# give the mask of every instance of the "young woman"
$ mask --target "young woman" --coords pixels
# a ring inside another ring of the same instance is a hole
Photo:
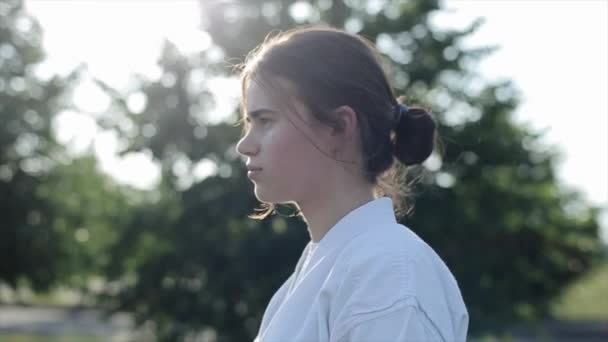
[[[412,231],[396,221],[394,203],[408,193],[403,184],[386,183],[398,164],[409,166],[422,163],[432,152],[436,135],[434,120],[426,111],[399,103],[383,70],[381,57],[372,45],[362,37],[328,27],[306,27],[291,30],[268,39],[250,54],[242,67],[244,135],[236,149],[247,160],[248,176],[255,185],[255,196],[266,205],[266,212],[252,217],[262,218],[272,213],[277,203],[294,204],[308,227],[311,239],[305,248],[294,272],[272,297],[265,311],[256,341],[466,341],[468,314],[455,279],[440,257]]]

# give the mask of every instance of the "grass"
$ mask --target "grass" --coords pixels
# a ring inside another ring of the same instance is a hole
[[[558,319],[569,320],[603,320],[608,321],[608,262],[604,262],[593,269],[581,279],[565,289],[562,295],[556,300],[552,306],[553,313]]]
[[[18,335],[0,335],[2,342],[102,342],[103,340],[97,337],[68,335],[60,336],[52,336],[52,337],[33,335],[25,335],[22,334]]]
[[[581,320],[608,321],[608,260],[593,269],[585,276],[565,289],[560,297],[555,300],[551,307],[552,312],[557,319],[562,320]],[[60,336],[52,336],[48,337],[37,335],[0,335],[1,342],[100,342],[105,341],[98,337],[70,335]],[[58,299],[60,296],[55,293],[46,295],[38,295],[36,299],[38,303],[51,304],[57,305]],[[507,342],[514,341],[508,336],[485,336],[475,340],[481,342]]]
[[[559,297],[555,300],[551,306],[551,310],[556,319],[566,321],[608,321],[608,260],[594,267],[588,274],[566,288]],[[500,336],[489,334],[482,336],[476,336],[474,339],[469,336],[469,341],[480,342],[512,342],[516,340],[509,333]],[[542,332],[535,331],[532,327],[534,339],[543,340],[541,337]]]

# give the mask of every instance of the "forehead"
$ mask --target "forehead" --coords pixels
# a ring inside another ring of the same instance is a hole
[[[296,89],[292,82],[286,79],[279,77],[253,77],[250,81],[245,92],[246,99],[249,107],[257,106],[261,105],[266,106],[272,106],[277,108],[283,106],[288,103],[296,100]]]
[[[275,99],[270,95],[274,92],[270,90],[269,86],[260,82],[255,80],[251,80],[246,90],[246,95],[247,111],[253,111],[259,108],[265,108],[272,109],[278,106]]]
[[[245,93],[247,112],[252,112],[261,109],[270,109],[282,113],[292,115],[294,114],[307,122],[310,120],[310,114],[304,103],[298,99],[296,89],[292,83],[285,79],[275,78],[271,82],[252,79],[248,85]]]

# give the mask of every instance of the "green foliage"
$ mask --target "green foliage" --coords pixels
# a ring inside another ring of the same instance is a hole
[[[63,252],[56,242],[62,237],[47,227],[53,219],[53,213],[48,203],[37,194],[39,187],[45,180],[48,171],[54,163],[53,159],[59,149],[51,135],[51,119],[61,106],[61,96],[67,81],[55,78],[44,82],[36,78],[33,67],[44,58],[40,46],[41,36],[39,24],[23,11],[21,3],[12,1],[2,4],[0,15],[0,198],[0,212],[2,216],[0,223],[0,280],[14,286],[20,277],[25,277],[36,289],[45,288],[56,279],[57,257]]]
[[[442,168],[431,167],[418,190],[415,215],[401,220],[426,240],[448,264],[459,282],[471,316],[471,332],[493,330],[511,320],[534,319],[549,314],[549,302],[560,290],[590,269],[599,248],[597,210],[582,202],[579,195],[558,185],[554,166],[558,154],[540,143],[541,135],[513,122],[512,114],[519,101],[517,92],[510,83],[487,84],[479,92],[473,87],[475,62],[493,48],[463,50],[460,39],[478,29],[480,21],[461,32],[444,32],[430,26],[427,16],[439,7],[437,1],[412,1],[385,1],[385,7],[372,11],[365,1],[315,1],[308,22],[324,21],[339,27],[361,27],[360,33],[376,42],[385,55],[397,90],[408,98],[407,104],[428,106],[437,118],[446,153],[432,157]],[[129,112],[125,94],[113,93],[115,101],[113,111],[120,114],[117,119],[103,122],[104,127],[117,129],[130,143],[128,150],[149,150],[163,166],[163,183],[158,192],[159,200],[141,206],[113,249],[108,275],[119,284],[117,292],[108,293],[116,308],[133,311],[140,323],[152,319],[162,340],[178,340],[191,332],[213,328],[221,341],[252,339],[265,307],[272,294],[291,271],[308,235],[300,221],[275,216],[258,223],[245,217],[256,204],[242,164],[233,150],[240,130],[228,123],[212,124],[207,116],[213,102],[206,84],[194,89],[189,81],[195,72],[206,77],[232,72],[221,62],[215,65],[209,51],[196,56],[182,56],[168,43],[159,64],[165,72],[160,82],[141,82],[149,103],[141,115]],[[291,1],[202,2],[206,28],[229,62],[239,61],[272,30],[292,27],[297,23],[289,14]],[[195,162],[209,161],[217,172],[202,180],[183,184],[180,179],[190,177]],[[118,121],[127,118],[137,126],[136,133],[122,131]],[[186,166],[186,172],[176,172],[178,163]]]
[[[91,155],[72,159],[53,137],[52,125],[55,115],[70,106],[67,96],[78,75],[77,70],[66,78],[54,77],[46,81],[37,77],[36,68],[44,57],[41,47],[42,34],[39,24],[24,11],[21,1],[0,2],[0,212],[2,216],[0,223],[0,280],[14,288],[22,282],[37,290],[47,290],[59,282],[68,285],[84,286],[87,275],[98,273],[109,262],[106,249],[120,234],[120,228],[124,227],[132,206],[138,200],[136,192],[115,186],[109,178],[98,172],[95,159]]]
[[[176,339],[190,330],[225,327],[224,331],[218,329],[219,336],[246,340],[256,329],[261,315],[260,308],[264,307],[276,284],[273,280],[288,276],[289,269],[272,267],[279,260],[295,261],[299,252],[292,247],[305,239],[305,230],[302,226],[288,234],[275,233],[277,226],[287,224],[280,218],[259,224],[243,219],[254,203],[244,189],[249,187],[242,177],[223,178],[216,176],[210,177],[182,192],[173,194],[175,203],[166,202],[142,208],[138,217],[129,227],[127,238],[120,241],[113,253],[117,262],[117,275],[124,274],[130,265],[134,265],[135,281],[124,280],[124,289],[118,298],[119,304],[116,309],[135,311],[136,319],[141,322],[151,318],[155,320],[159,337],[168,340]],[[141,258],[133,263],[126,261],[135,254]]]
[[[62,283],[84,288],[87,284],[88,276],[99,275],[108,265],[110,261],[108,250],[122,235],[122,230],[128,223],[135,207],[141,201],[139,192],[125,187],[120,187],[97,169],[97,162],[93,156],[84,156],[70,160],[68,164],[58,164],[48,174],[44,183],[38,187],[38,196],[47,202],[54,217],[47,228],[62,238],[54,242],[63,253],[57,256],[61,261],[61,266],[57,271]]]
[[[481,328],[496,330],[506,322],[516,319],[540,319],[549,316],[549,303],[563,287],[590,269],[599,250],[597,210],[582,203],[579,195],[558,185],[554,171],[555,153],[545,149],[538,141],[540,136],[515,125],[509,119],[510,105],[495,99],[486,103],[470,98],[471,103],[476,103],[483,115],[478,120],[456,128],[447,126],[442,127],[443,137],[447,141],[442,170],[426,181],[427,188],[420,192],[414,216],[404,221],[429,242],[446,261],[458,280],[470,312],[473,331]],[[479,97],[489,97],[496,93],[495,87],[489,86]],[[442,176],[455,179],[453,185],[442,184]]]

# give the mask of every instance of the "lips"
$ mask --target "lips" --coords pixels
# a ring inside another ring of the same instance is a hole
[[[248,171],[258,171],[263,169],[260,167],[249,165],[245,166],[247,167]]]
[[[247,165],[246,167],[248,171],[247,173],[247,177],[251,179],[257,175],[262,169],[263,168],[253,165]]]
[[[260,173],[262,169],[250,169],[247,173],[247,177],[251,179],[253,179]]]

